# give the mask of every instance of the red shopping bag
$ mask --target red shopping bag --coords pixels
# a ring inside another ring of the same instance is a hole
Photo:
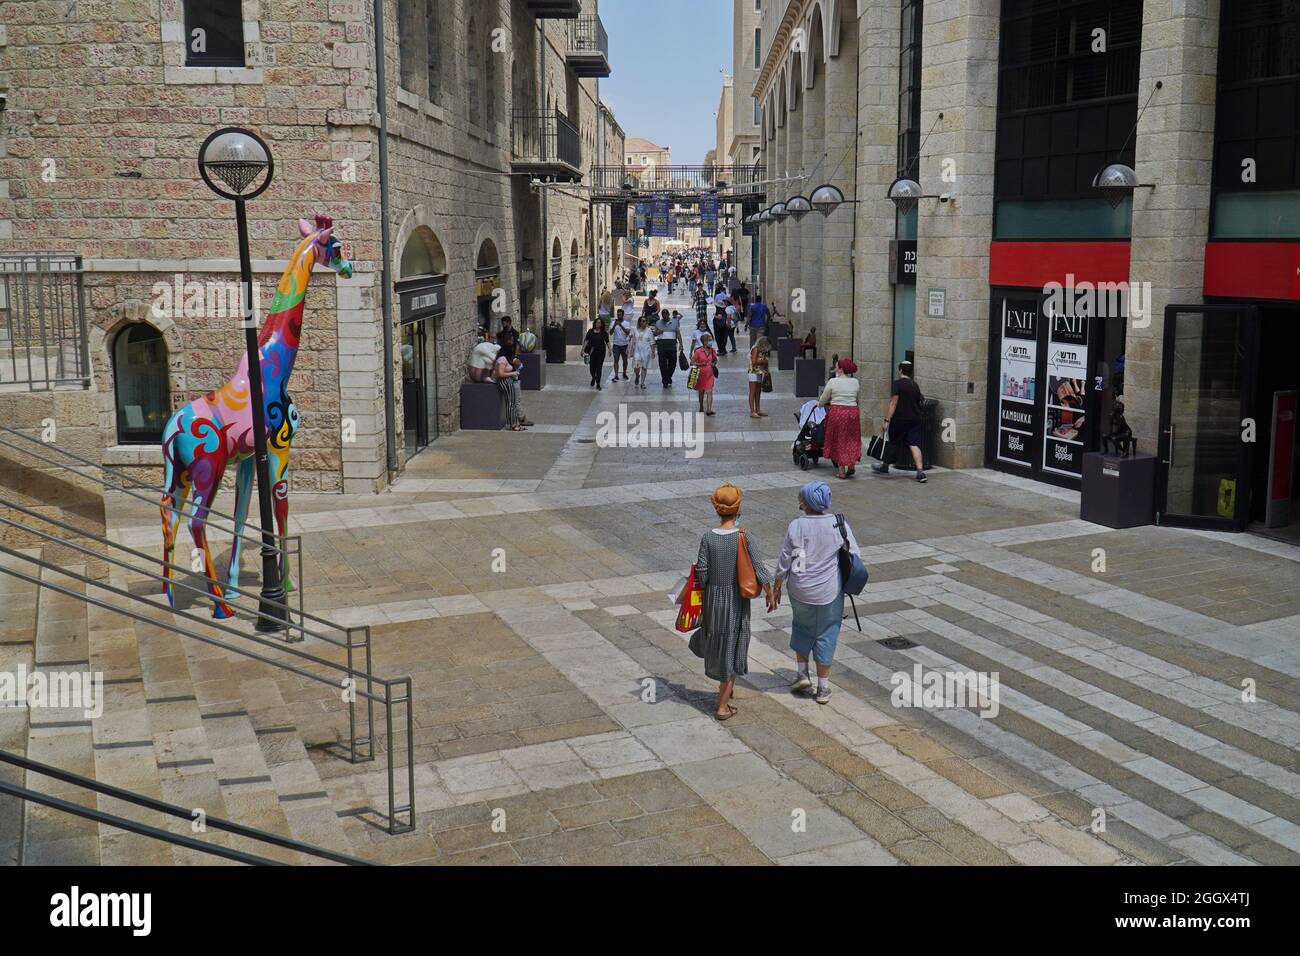
[[[699,627],[703,609],[703,590],[698,581],[696,567],[693,563],[681,593],[679,604],[679,612],[675,621],[676,630],[683,633],[689,633]]]

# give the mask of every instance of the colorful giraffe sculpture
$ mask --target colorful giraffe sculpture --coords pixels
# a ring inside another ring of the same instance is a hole
[[[253,423],[247,355],[243,355],[232,378],[220,388],[183,406],[170,417],[163,431],[162,445],[165,467],[165,491],[160,504],[164,543],[164,593],[174,607],[171,562],[187,497],[192,496],[189,527],[195,546],[202,551],[215,618],[228,618],[233,614],[225,595],[238,596],[242,536],[249,506],[255,468]],[[299,427],[298,412],[287,391],[300,341],[306,293],[314,265],[323,263],[347,279],[352,273],[352,264],[344,258],[330,218],[318,215],[314,225],[306,220],[298,221],[302,238],[285,269],[258,338],[274,511],[281,547],[281,578],[287,593],[293,586],[283,551],[288,513],[288,471],[291,442]],[[225,592],[217,580],[206,532],[207,517],[228,465],[238,465],[234,518],[236,524]]]

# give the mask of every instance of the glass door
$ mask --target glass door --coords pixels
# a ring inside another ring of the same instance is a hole
[[[427,348],[424,319],[403,324],[401,343],[404,433],[406,453],[409,457],[429,444],[429,383],[427,375]]]
[[[1166,307],[1162,380],[1157,523],[1221,530],[1244,530],[1249,512],[1249,471],[1253,434],[1248,421],[1253,411],[1258,319],[1254,307],[1229,305],[1170,306]]]

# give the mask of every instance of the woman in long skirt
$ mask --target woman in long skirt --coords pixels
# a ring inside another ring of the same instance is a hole
[[[860,420],[858,407],[860,383],[855,377],[857,366],[851,359],[841,359],[836,367],[834,376],[826,383],[818,400],[819,404],[828,407],[825,424],[824,453],[837,467],[837,478],[844,479],[852,476],[862,453]]]
[[[651,363],[654,352],[655,333],[643,315],[638,321],[633,340],[634,387],[645,389],[647,373]]]
[[[725,483],[715,490],[710,499],[720,520],[719,526],[702,534],[696,566],[697,578],[704,592],[701,625],[690,638],[689,646],[693,653],[704,660],[706,676],[719,682],[719,695],[715,716],[720,721],[728,720],[738,709],[730,703],[736,677],[747,673],[747,661],[750,636],[750,601],[741,595],[737,567],[740,528],[736,524],[743,495],[741,488]],[[765,566],[750,533],[744,532],[747,551],[757,579],[763,590],[769,610],[773,608],[772,574]]]

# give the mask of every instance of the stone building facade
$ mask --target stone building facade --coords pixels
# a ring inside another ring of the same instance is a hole
[[[244,347],[238,317],[160,301],[160,290],[190,283],[225,289],[239,280],[233,207],[204,187],[195,165],[201,143],[220,126],[246,126],[267,141],[275,162],[274,182],[249,208],[252,267],[264,307],[298,238],[298,219],[328,214],[355,269],[347,280],[319,267],[313,277],[291,392],[303,418],[290,469],[294,487],[307,491],[378,490],[421,445],[458,427],[458,384],[479,323],[506,314],[540,332],[540,323],[589,313],[595,288],[609,281],[619,251],[596,256],[589,204],[580,184],[602,147],[617,165],[622,141],[608,142],[617,121],[598,108],[597,82],[573,67],[574,19],[538,19],[529,0],[383,0],[388,250],[384,250],[374,4],[368,0],[321,0],[306,7],[269,0],[198,4],[178,0],[66,6],[16,0],[6,3],[0,55],[7,106],[0,115],[0,254],[56,249],[83,256],[93,378],[105,464],[149,466],[161,462],[155,445],[121,443],[114,346],[124,329],[144,323],[167,367],[167,401],[173,408],[225,382]],[[440,304],[415,342],[403,321],[401,288],[437,286]],[[551,163],[570,126],[578,148],[561,167],[570,183],[554,183],[553,169],[524,162],[543,149]],[[391,286],[392,396],[385,396],[384,282]],[[415,372],[422,376],[420,416],[408,407]],[[597,0],[573,0],[583,21],[598,17]],[[230,54],[225,60],[204,48],[207,38]]]
[[[946,467],[990,467],[1069,487],[1080,487],[1083,456],[1130,427],[1139,451],[1157,455],[1153,511],[1162,521],[1241,529],[1297,494],[1295,442],[1289,436],[1299,375],[1278,357],[1300,348],[1300,177],[1298,125],[1300,13],[1292,6],[1240,0],[1118,0],[1109,4],[967,0],[958,4],[910,0],[763,0],[763,63],[752,91],[762,104],[761,144],[771,204],[833,184],[848,200],[824,218],[818,212],[761,226],[763,289],[785,309],[798,296],[827,351],[853,355],[862,371],[865,428],[878,428],[898,360],[912,359],[924,393],[937,401],[935,459]],[[918,186],[919,199],[898,206],[889,198],[896,181]],[[1241,438],[1244,421],[1261,428],[1248,442]]]

